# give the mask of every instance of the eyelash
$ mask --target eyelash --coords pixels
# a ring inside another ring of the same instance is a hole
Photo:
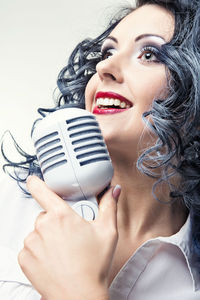
[[[101,60],[103,60],[107,58],[109,57],[107,57],[105,58],[106,53],[107,54],[111,54],[112,56],[111,50],[114,50],[115,48],[108,46],[104,48],[101,50]]]
[[[159,50],[153,46],[146,46],[144,47],[143,47],[139,56],[138,55],[138,59],[142,59],[142,57],[143,55],[148,53],[153,54],[156,58],[156,60],[144,60],[145,62],[150,63],[160,63],[160,62],[159,58],[158,60]]]
[[[159,50],[154,46],[146,46],[142,48],[141,51],[140,56],[139,54],[138,59],[141,59],[144,54],[146,53],[150,53],[154,55],[155,55],[156,59],[157,60],[152,60],[150,61],[146,60],[147,63],[160,63],[160,60],[158,58]],[[103,60],[109,58],[109,55],[108,57],[104,57],[109,54],[112,55],[111,50],[115,50],[115,48],[110,46],[108,46],[104,48],[101,51],[101,60]]]

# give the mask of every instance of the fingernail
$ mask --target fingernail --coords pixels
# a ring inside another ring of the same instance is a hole
[[[112,194],[115,200],[118,201],[119,196],[121,192],[121,186],[117,184],[114,188],[112,192]]]

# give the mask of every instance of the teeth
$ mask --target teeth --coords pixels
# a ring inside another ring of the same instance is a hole
[[[97,100],[97,104],[98,106],[101,105],[103,101],[102,100],[104,99],[98,98]]]
[[[114,105],[114,99],[110,99],[109,105],[110,103],[110,105]]]
[[[96,102],[97,104],[97,106],[104,106],[108,107],[109,106],[113,106],[113,105],[117,107],[119,107],[123,109],[126,108],[130,108],[130,105],[125,103],[125,102],[118,100],[120,99],[106,98],[98,98]]]
[[[116,106],[120,106],[120,100],[116,99],[115,101],[114,99],[114,105]]]
[[[109,98],[105,98],[103,102],[103,105],[108,106],[109,104]]]
[[[126,103],[125,102],[121,102],[120,105],[121,108],[125,108],[126,107]]]

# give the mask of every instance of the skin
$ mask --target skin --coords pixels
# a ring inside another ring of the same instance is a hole
[[[86,108],[91,112],[95,104],[95,96],[98,91],[112,91],[122,95],[132,102],[133,106],[124,112],[112,115],[96,115],[110,152],[114,168],[114,176],[112,182],[113,186],[117,183],[121,184],[122,190],[118,205],[117,223],[118,225],[119,237],[112,266],[109,275],[109,284],[123,265],[136,249],[147,240],[159,236],[168,236],[173,234],[178,231],[185,221],[186,217],[185,211],[177,205],[164,205],[155,200],[152,194],[153,179],[139,173],[136,167],[136,162],[143,149],[147,146],[154,143],[155,139],[143,123],[142,118],[142,114],[150,109],[153,100],[157,97],[164,98],[167,92],[167,74],[165,66],[163,64],[155,62],[155,58],[152,54],[151,60],[147,60],[141,49],[145,46],[154,45],[158,47],[172,39],[174,31],[174,17],[165,9],[155,5],[145,5],[130,14],[114,29],[110,35],[116,39],[117,43],[109,39],[104,42],[103,48],[109,46],[113,48],[107,56],[108,58],[101,61],[96,68],[97,72],[90,81],[86,89]],[[168,191],[167,187],[163,186],[157,191],[157,197],[163,201],[168,201]],[[151,34],[158,35],[163,38],[153,37],[147,37],[136,40],[144,34]],[[126,243],[127,247],[123,247]]]
[[[25,240],[24,247],[20,253],[18,259],[23,271],[45,300],[80,299],[100,299],[104,300],[109,299],[108,288],[113,279],[125,262],[142,243],[151,238],[158,236],[170,236],[179,230],[186,220],[186,213],[178,204],[170,205],[164,205],[156,201],[152,195],[153,180],[139,173],[135,167],[135,163],[141,150],[154,140],[142,121],[142,113],[149,109],[156,96],[164,97],[166,93],[166,71],[164,65],[155,62],[155,56],[150,56],[150,62],[146,60],[146,56],[142,55],[141,48],[152,43],[158,47],[172,38],[174,29],[174,18],[167,10],[155,5],[146,5],[131,13],[118,24],[111,34],[118,42],[109,39],[105,41],[103,47],[109,45],[113,48],[97,66],[97,71],[88,84],[86,90],[86,109],[92,111],[95,104],[95,94],[99,91],[111,91],[119,93],[131,101],[133,105],[129,110],[113,115],[97,115],[103,134],[109,149],[115,171],[111,185],[121,184],[122,190],[121,195],[119,188],[109,190],[100,201],[98,218],[94,221],[88,222],[79,217],[64,201],[47,188],[44,182],[33,176],[29,178],[27,186],[35,200],[43,207],[44,211],[36,220],[35,229]],[[162,190],[157,190],[157,196],[164,201],[163,195],[167,193],[167,188],[162,186]],[[144,34],[160,35],[162,38],[155,37],[141,38],[135,41]]]

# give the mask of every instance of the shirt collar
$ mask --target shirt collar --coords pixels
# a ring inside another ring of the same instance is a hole
[[[177,233],[171,236],[167,237],[161,237],[155,238],[163,242],[170,243],[179,247],[183,254],[186,260],[188,268],[190,272],[192,278],[193,286],[194,291],[200,290],[200,276],[199,271],[195,267],[193,261],[194,261],[193,254],[191,251],[192,247],[192,243],[191,236],[192,238],[191,229],[191,219],[190,215],[189,215],[185,223]]]

